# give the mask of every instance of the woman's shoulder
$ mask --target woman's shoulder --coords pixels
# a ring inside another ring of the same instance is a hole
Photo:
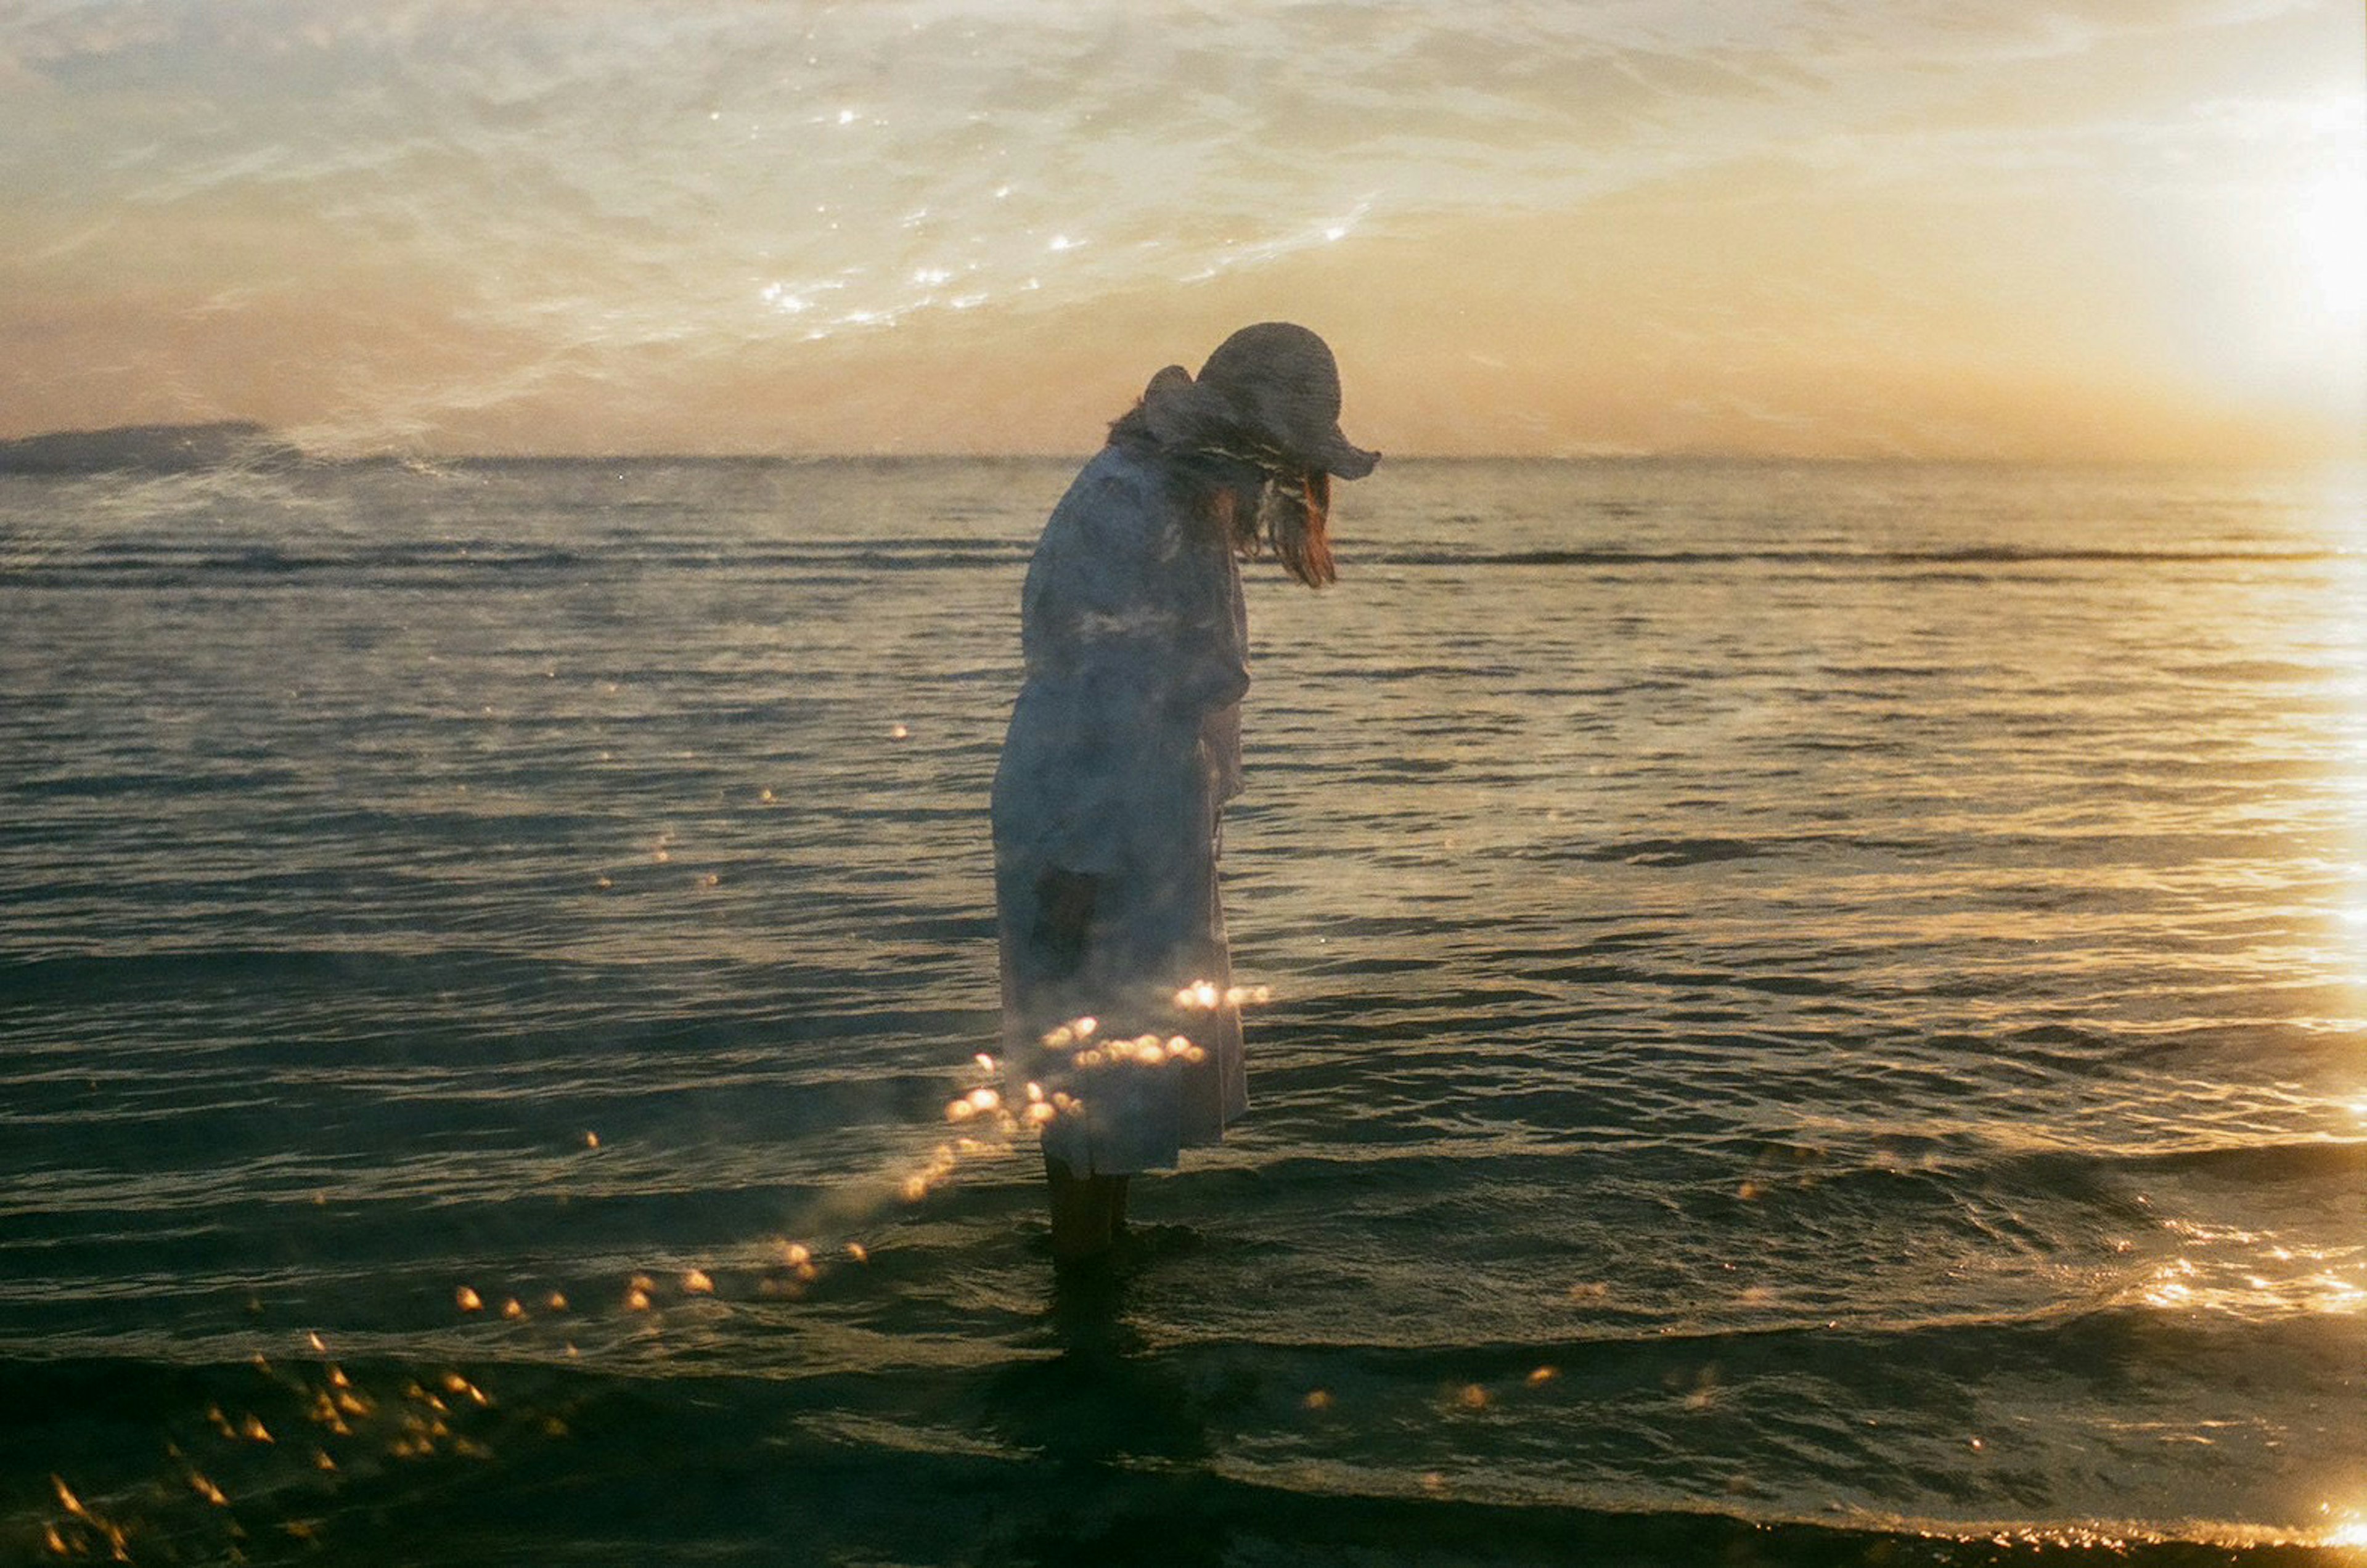
[[[1162,501],[1169,487],[1168,467],[1154,453],[1115,443],[1104,446],[1078,473],[1062,504],[1072,501],[1082,503],[1146,505]]]
[[[1045,533],[1048,540],[1068,538],[1103,549],[1119,547],[1123,540],[1145,541],[1175,527],[1179,504],[1167,467],[1153,455],[1138,454],[1116,445],[1104,447],[1081,469],[1051,515]]]

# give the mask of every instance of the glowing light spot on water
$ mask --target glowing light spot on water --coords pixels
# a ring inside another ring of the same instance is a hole
[[[855,110],[850,108],[839,110],[836,119],[836,123],[843,126],[853,124],[857,118]]]
[[[1042,1037],[1042,1043],[1047,1049],[1066,1049],[1091,1037],[1098,1028],[1098,1020],[1085,1015],[1057,1027]]]
[[[910,735],[909,728],[905,724],[899,723],[891,726],[889,731],[890,738],[899,740],[908,739]]]
[[[602,889],[608,889],[614,887],[613,880],[606,875],[602,875],[596,879],[596,886]]]
[[[1077,1066],[1082,1069],[1093,1069],[1104,1066],[1109,1057],[1104,1051],[1094,1050],[1079,1053],[1074,1059]]]
[[[2143,1300],[2154,1306],[2167,1308],[2184,1306],[2194,1299],[2194,1289],[2185,1281],[2198,1274],[2196,1267],[2191,1260],[2180,1258],[2163,1267],[2141,1292]]]
[[[552,1312],[563,1312],[568,1310],[569,1305],[568,1299],[563,1293],[554,1291],[547,1295],[544,1302],[546,1309]]]
[[[958,1122],[966,1120],[976,1113],[976,1109],[967,1098],[957,1098],[948,1102],[945,1109],[945,1116],[948,1122]]]
[[[1327,1391],[1319,1388],[1308,1392],[1301,1401],[1302,1407],[1310,1411],[1321,1411],[1331,1408],[1333,1403],[1333,1396]]]
[[[325,1450],[315,1449],[312,1461],[315,1469],[324,1472],[334,1472],[337,1468],[335,1461]]]
[[[456,1303],[461,1312],[477,1312],[482,1309],[482,1301],[474,1290],[465,1285],[458,1288],[455,1292]]]
[[[1026,1123],[1039,1131],[1058,1117],[1059,1111],[1053,1104],[1038,1102],[1028,1106],[1025,1114]]]
[[[971,1091],[966,1099],[976,1111],[989,1111],[1001,1106],[1001,1096],[996,1090],[983,1087]]]
[[[1529,1385],[1535,1386],[1553,1381],[1559,1375],[1557,1368],[1550,1365],[1541,1365],[1531,1371],[1527,1376],[1526,1381]]]
[[[1984,1440],[1977,1437],[1974,1437],[1967,1439],[1969,1448],[1975,1451],[1982,1450],[1985,1447]]]
[[[714,1294],[715,1287],[710,1276],[701,1269],[692,1269],[683,1275],[681,1282],[682,1288],[686,1293],[698,1294]]]
[[[845,1250],[850,1259],[857,1264],[867,1264],[869,1257],[867,1249],[860,1243],[850,1242],[845,1245]]]
[[[51,1478],[54,1490],[61,1506],[72,1517],[87,1517],[84,1506],[62,1477],[53,1474]]]
[[[775,802],[775,792],[769,788],[761,790],[759,798],[763,802],[768,804]]]
[[[928,1190],[928,1183],[924,1178],[916,1175],[904,1179],[901,1190],[903,1198],[908,1202],[917,1203],[926,1197]]]
[[[518,1299],[513,1297],[505,1300],[501,1309],[501,1314],[504,1319],[515,1321],[524,1319],[527,1315],[526,1309]]]
[[[1214,983],[1204,979],[1194,982],[1177,992],[1173,999],[1176,1008],[1204,1010],[1214,1010],[1225,997]]]
[[[1444,1491],[1445,1482],[1443,1473],[1435,1471],[1423,1472],[1420,1479],[1420,1483],[1424,1491],[1435,1494]]]
[[[1753,1201],[1762,1196],[1764,1190],[1756,1180],[1746,1179],[1737,1189],[1737,1197],[1743,1201]]]
[[[187,1478],[191,1486],[198,1495],[215,1506],[227,1507],[229,1500],[216,1484],[201,1473],[192,1471]]]
[[[2321,1539],[2322,1544],[2331,1547],[2347,1548],[2367,1548],[2367,1515],[2347,1510],[2327,1528]],[[2320,1512],[2331,1515],[2335,1512],[2332,1505],[2320,1505]]]
[[[1456,1393],[1456,1403],[1464,1408],[1475,1410],[1486,1408],[1490,1403],[1490,1396],[1486,1389],[1479,1384],[1467,1384]]]
[[[586,1131],[583,1134],[584,1146],[590,1150],[596,1150],[601,1146],[599,1137],[595,1132]]]
[[[307,1334],[307,1340],[311,1348],[316,1352],[325,1353],[326,1347],[324,1342],[316,1330]]]
[[[1073,248],[1078,243],[1065,235],[1054,235],[1048,243],[1048,249],[1056,253],[1064,252]]]
[[[627,1311],[642,1312],[651,1309],[651,1298],[646,1291],[636,1288],[628,1291],[624,1298],[624,1305]]]
[[[239,1429],[239,1435],[243,1439],[250,1442],[268,1445],[274,1444],[275,1440],[266,1426],[257,1416],[251,1414],[245,1417]]]

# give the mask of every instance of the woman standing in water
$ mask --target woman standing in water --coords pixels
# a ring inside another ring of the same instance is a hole
[[[1216,873],[1221,806],[1240,791],[1239,705],[1250,683],[1239,559],[1270,550],[1299,582],[1320,588],[1335,576],[1326,536],[1331,478],[1361,479],[1378,460],[1342,435],[1337,367],[1324,341],[1302,326],[1269,321],[1238,331],[1210,355],[1196,379],[1174,365],[1159,371],[1052,513],[1031,561],[1021,605],[1025,672],[995,779],[992,806],[1006,1063],[1042,1127],[1055,1258],[1066,1263],[1104,1253],[1123,1227],[1128,1176],[1176,1165],[1182,1146],[1214,1142],[1246,1106],[1245,1074]]]

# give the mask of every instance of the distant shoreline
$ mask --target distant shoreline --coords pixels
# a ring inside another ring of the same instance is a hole
[[[168,473],[233,468],[277,467],[304,460],[302,453],[261,424],[243,420],[200,423],[117,426],[99,430],[61,431],[0,442],[0,472],[71,475],[118,472]]]

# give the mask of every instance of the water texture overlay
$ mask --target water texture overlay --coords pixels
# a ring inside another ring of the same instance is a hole
[[[0,481],[0,1557],[275,1562],[2331,1562],[2367,1528],[2367,536],[2356,476],[1829,464],[1401,462],[1341,497],[1342,582],[1319,596],[1252,568],[1249,783],[1225,833],[1237,976],[1272,993],[1249,1017],[1251,1112],[1224,1145],[1138,1188],[1129,1260],[1100,1285],[1055,1288],[1032,1149],[947,1105],[986,1081],[997,1016],[986,792],[1017,675],[1017,586],[1065,461],[355,465]]]

